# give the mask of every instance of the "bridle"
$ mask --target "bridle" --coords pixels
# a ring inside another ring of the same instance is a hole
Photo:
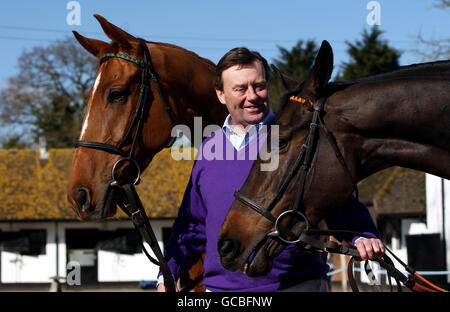
[[[334,150],[336,155],[345,171],[350,178],[354,188],[357,199],[358,197],[358,191],[356,182],[347,166],[334,138],[332,134],[325,125],[323,118],[324,106],[327,98],[323,97],[318,99],[312,107],[314,111],[310,127],[310,131],[306,141],[301,148],[298,156],[288,173],[276,195],[267,208],[261,206],[244,195],[238,189],[234,194],[235,198],[245,205],[251,208],[275,224],[275,230],[266,234],[269,237],[278,240],[285,244],[296,244],[302,242],[302,236],[295,235],[282,224],[282,221],[289,216],[305,222],[306,226],[305,232],[311,231],[311,225],[306,217],[303,205],[303,198],[307,175],[311,165],[316,149],[318,138],[317,128],[319,124],[325,132]],[[275,219],[271,211],[284,195],[289,185],[303,165],[303,170],[301,171],[298,192],[293,208],[282,213]],[[294,96],[289,99],[305,104],[310,101]]]
[[[294,248],[300,248],[319,253],[337,253],[351,256],[347,270],[350,286],[354,292],[359,292],[353,273],[353,262],[361,260],[359,253],[354,246],[348,246],[331,241],[325,242],[310,236],[335,236],[345,234],[369,238],[366,234],[353,231],[339,230],[322,230],[314,228],[307,219],[303,202],[304,191],[307,177],[315,152],[319,138],[317,128],[320,125],[333,149],[338,160],[352,183],[356,199],[358,201],[358,193],[357,182],[353,177],[340,151],[335,138],[331,131],[327,128],[323,120],[324,108],[327,98],[322,96],[313,105],[309,100],[291,95],[290,100],[309,105],[314,111],[308,136],[300,151],[298,156],[283,182],[275,197],[266,208],[253,201],[244,195],[238,190],[234,192],[235,199],[254,210],[270,221],[275,224],[275,229],[267,233],[266,237],[277,241],[285,245],[290,245]],[[374,261],[378,262],[387,272],[389,284],[392,289],[391,277],[396,280],[398,291],[401,291],[400,282],[413,291],[424,292],[447,291],[433,284],[421,276],[411,267],[406,264],[393,253],[386,245],[386,249],[412,276],[407,276],[395,268],[394,262],[385,254],[381,256],[374,255]],[[297,196],[292,209],[281,213],[276,219],[271,211],[284,195],[290,183],[299,170],[302,166]],[[296,235],[283,225],[282,221],[289,216],[297,219],[301,222],[305,222],[305,228],[300,234]],[[364,268],[368,276],[374,278],[367,260]],[[417,283],[413,278],[417,278],[433,288],[426,287]]]
[[[142,133],[143,126],[148,117],[154,97],[150,87],[150,78],[153,80],[162,103],[170,119],[172,126],[176,124],[173,112],[170,106],[167,102],[163,94],[161,85],[158,78],[159,78],[153,66],[149,49],[144,41],[139,42],[144,54],[144,60],[136,59],[126,55],[118,53],[109,53],[103,54],[100,58],[100,64],[110,58],[119,58],[134,63],[143,69],[140,87],[140,93],[137,106],[135,112],[132,122],[125,135],[117,146],[101,142],[89,141],[82,141],[80,140],[75,143],[75,148],[82,147],[100,150],[113,154],[119,155],[123,157],[116,162],[112,169],[112,173],[113,183],[117,182],[115,178],[115,172],[117,165],[123,161],[127,161],[137,169],[137,175],[133,183],[136,186],[140,180],[140,169],[138,164],[133,157],[140,138]],[[136,130],[129,152],[122,149],[131,137],[135,128]],[[176,138],[172,137],[168,147],[172,145]]]
[[[141,238],[147,242],[153,251],[158,260],[154,259],[147,251],[144,245],[142,244],[143,251],[152,263],[160,266],[164,279],[164,284],[168,287],[170,291],[175,291],[175,284],[172,275],[162,252],[139,197],[134,187],[140,182],[140,168],[138,163],[134,158],[135,151],[142,134],[143,126],[149,116],[150,109],[154,99],[150,86],[150,78],[152,79],[164,107],[170,119],[173,127],[175,120],[173,111],[164,97],[158,75],[153,66],[149,49],[144,41],[140,39],[139,44],[143,51],[144,56],[143,60],[136,59],[124,54],[117,53],[109,53],[103,54],[100,58],[100,64],[110,58],[119,58],[133,63],[142,68],[142,75],[140,87],[140,93],[133,120],[124,137],[117,146],[105,143],[92,141],[82,141],[80,140],[75,143],[75,148],[82,147],[100,150],[109,153],[119,155],[123,157],[116,161],[112,168],[112,180],[110,184],[110,188],[114,188],[119,191],[118,205],[132,220],[135,227]],[[136,176],[133,181],[127,184],[120,184],[116,177],[116,169],[121,162],[129,162],[131,166],[135,165],[136,171]],[[130,149],[127,153],[123,148],[130,139],[135,129],[135,132]],[[172,137],[168,147],[172,145],[176,138]]]

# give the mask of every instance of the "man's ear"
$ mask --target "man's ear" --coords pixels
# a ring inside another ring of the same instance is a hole
[[[278,76],[282,83],[284,87],[288,92],[293,90],[298,86],[299,82],[283,73],[273,64],[271,64],[271,67],[273,71]]]
[[[223,90],[221,90],[217,88],[215,88],[216,94],[219,100],[222,104],[226,104],[225,96]]]

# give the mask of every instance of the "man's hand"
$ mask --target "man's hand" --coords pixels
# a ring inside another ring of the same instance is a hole
[[[378,255],[376,256],[381,256],[385,253],[385,249],[383,244],[381,240],[380,239],[370,238],[359,238],[355,243],[355,245],[360,254],[361,259],[363,260],[367,260],[367,259],[371,260],[374,258],[374,254]]]
[[[157,292],[169,292],[169,288],[164,285],[164,283],[162,283],[158,285],[157,288]],[[176,289],[176,292],[178,292],[178,289]]]
[[[168,292],[168,288],[163,284],[165,283],[162,283],[158,285],[157,288],[157,292]]]

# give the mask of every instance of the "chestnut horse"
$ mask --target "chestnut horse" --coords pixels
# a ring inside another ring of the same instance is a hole
[[[178,46],[164,43],[148,42],[134,37],[98,15],[94,15],[99,22],[104,32],[113,42],[109,43],[98,40],[86,38],[74,32],[75,37],[84,48],[99,59],[99,65],[95,81],[90,91],[85,115],[78,145],[73,158],[68,188],[68,199],[78,216],[84,220],[96,220],[114,216],[117,208],[114,188],[110,186],[111,181],[126,181],[134,169],[130,162],[122,162],[113,170],[113,166],[121,158],[121,154],[130,152],[140,168],[144,169],[148,166],[155,155],[171,142],[172,127],[181,124],[188,126],[193,134],[194,117],[198,116],[202,117],[202,128],[210,124],[221,125],[228,113],[225,106],[219,102],[212,86],[215,69],[214,63]],[[134,121],[139,109],[137,108],[144,79],[144,71],[141,65],[146,64],[146,56],[151,54],[152,67],[156,73],[152,78],[159,81],[148,80],[149,95],[143,100],[149,109],[143,121],[141,130],[135,129]]]
[[[250,173],[232,205],[222,226],[218,244],[222,265],[229,270],[233,271],[243,268],[248,276],[258,276],[266,274],[270,271],[273,260],[286,246],[274,237],[281,229],[274,227],[275,220],[284,212],[282,224],[286,232],[299,236],[305,229],[307,223],[314,226],[336,207],[341,207],[351,195],[357,182],[380,170],[393,166],[401,166],[433,174],[450,179],[450,61],[433,62],[402,67],[391,72],[361,78],[353,81],[328,83],[333,67],[333,56],[331,47],[324,41],[306,80],[284,97],[285,102],[273,123],[279,126],[279,143],[276,149],[271,151],[272,157],[279,156],[279,168],[274,171],[260,171],[261,163],[272,161],[256,159]],[[297,166],[300,153],[312,128],[316,128],[315,152],[311,154],[311,166],[302,184],[301,177],[305,166]],[[299,210],[305,215],[305,219],[292,212],[294,202],[299,204]],[[332,134],[337,145],[335,150],[325,134]],[[340,150],[343,160],[339,161],[335,151]],[[319,117],[312,122],[315,115],[312,111],[318,111]],[[259,207],[265,216],[257,212],[254,207]],[[292,177],[289,183],[285,183],[288,176]],[[266,143],[270,147],[270,137]]]

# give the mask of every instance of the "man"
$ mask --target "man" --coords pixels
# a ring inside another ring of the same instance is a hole
[[[208,291],[328,291],[327,275],[328,268],[320,255],[307,253],[298,249],[283,251],[274,261],[273,270],[265,277],[249,278],[241,272],[230,272],[221,267],[217,244],[220,227],[234,198],[232,193],[243,184],[255,159],[250,152],[252,146],[261,146],[265,139],[265,135],[258,135],[262,125],[270,124],[275,115],[269,106],[268,79],[269,71],[267,61],[257,53],[244,48],[235,48],[222,57],[217,66],[216,71],[215,89],[220,102],[226,106],[229,112],[222,129],[217,130],[203,142],[199,155],[205,156],[196,160],[179,212],[174,224],[171,239],[166,248],[166,260],[176,280],[182,271],[188,270],[206,252],[204,263],[204,284]],[[344,227],[376,236],[378,232],[365,206],[350,198],[347,206],[326,220],[330,228]],[[345,239],[354,241],[363,259],[372,258],[374,253],[381,254],[385,251],[380,239],[372,239],[345,237]],[[216,152],[223,149],[223,158],[213,159],[206,157],[212,149]],[[160,276],[157,291],[167,291]],[[227,158],[231,149],[235,157],[231,159]]]

